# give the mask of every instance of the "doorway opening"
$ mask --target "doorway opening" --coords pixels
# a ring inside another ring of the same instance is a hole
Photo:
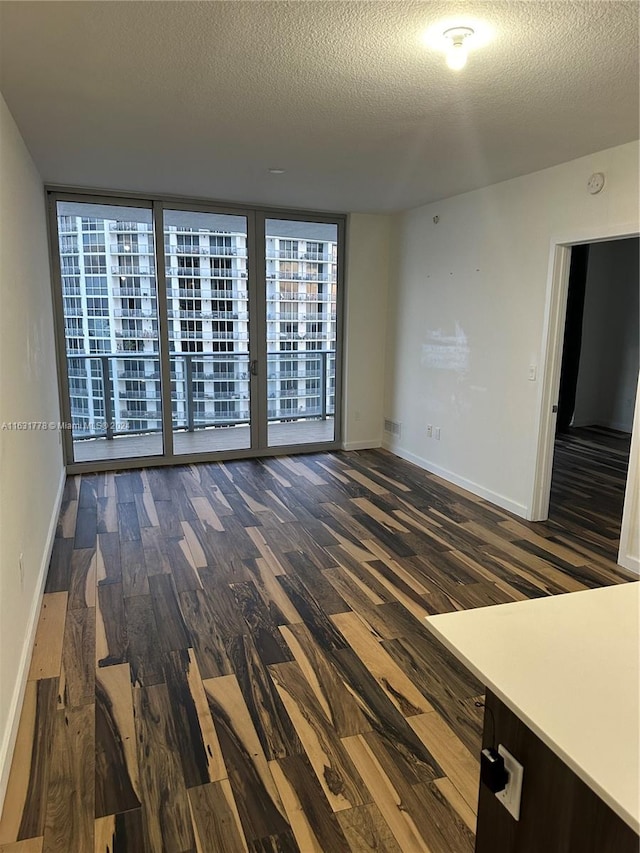
[[[638,237],[573,246],[571,250],[561,364],[558,391],[548,520],[560,522],[566,530],[580,527],[582,540],[588,529],[589,546],[609,559],[617,560],[629,462],[639,364],[639,242]]]

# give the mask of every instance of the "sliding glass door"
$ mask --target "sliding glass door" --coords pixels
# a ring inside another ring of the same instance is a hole
[[[332,447],[339,438],[339,297],[342,226],[341,219],[268,216],[259,211],[186,204],[121,200],[51,192],[52,230],[57,240],[55,294],[64,415],[71,427],[64,436],[68,464],[99,469],[135,464],[253,455],[275,451]]]
[[[251,448],[251,371],[249,344],[249,310],[247,236],[247,218],[243,216],[167,209],[164,213],[164,246],[169,348],[171,368],[172,423],[174,452],[180,455]]]

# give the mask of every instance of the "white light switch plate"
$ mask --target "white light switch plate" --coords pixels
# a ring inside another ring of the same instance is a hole
[[[509,774],[509,780],[504,790],[495,794],[515,820],[519,820],[522,790],[524,768],[506,749],[503,745],[498,745],[498,752],[504,759],[506,769]]]

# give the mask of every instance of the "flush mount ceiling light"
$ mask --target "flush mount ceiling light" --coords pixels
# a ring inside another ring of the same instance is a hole
[[[269,168],[268,170],[269,174],[276,175],[280,175],[285,173],[285,170],[281,168]]]
[[[450,19],[434,22],[422,35],[421,39],[427,47],[445,54],[448,67],[454,70],[461,70],[466,64],[468,53],[484,46],[491,42],[494,36],[494,28],[485,21],[475,18],[469,18],[465,14],[464,19]]]
[[[468,56],[468,40],[475,35],[473,28],[461,26],[447,29],[443,34],[446,39],[450,42],[446,55],[446,59],[448,67],[453,70],[461,70],[466,64]]]

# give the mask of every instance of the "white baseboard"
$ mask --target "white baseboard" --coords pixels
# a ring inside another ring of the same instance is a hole
[[[10,705],[7,723],[0,748],[0,816],[2,812],[17,735],[35,637],[54,540],[65,486],[66,474],[63,469],[53,509],[40,567],[23,645],[17,677]]]
[[[465,489],[473,494],[482,498],[522,518],[526,518],[527,507],[480,485],[439,466],[401,447],[392,441],[383,440],[382,446],[396,455],[441,478]]]
[[[624,568],[640,576],[640,559],[629,555],[625,555],[619,554],[618,557],[617,563]]]
[[[373,449],[380,448],[382,445],[380,438],[376,439],[355,441],[344,441],[341,448],[346,451],[356,450]]]

